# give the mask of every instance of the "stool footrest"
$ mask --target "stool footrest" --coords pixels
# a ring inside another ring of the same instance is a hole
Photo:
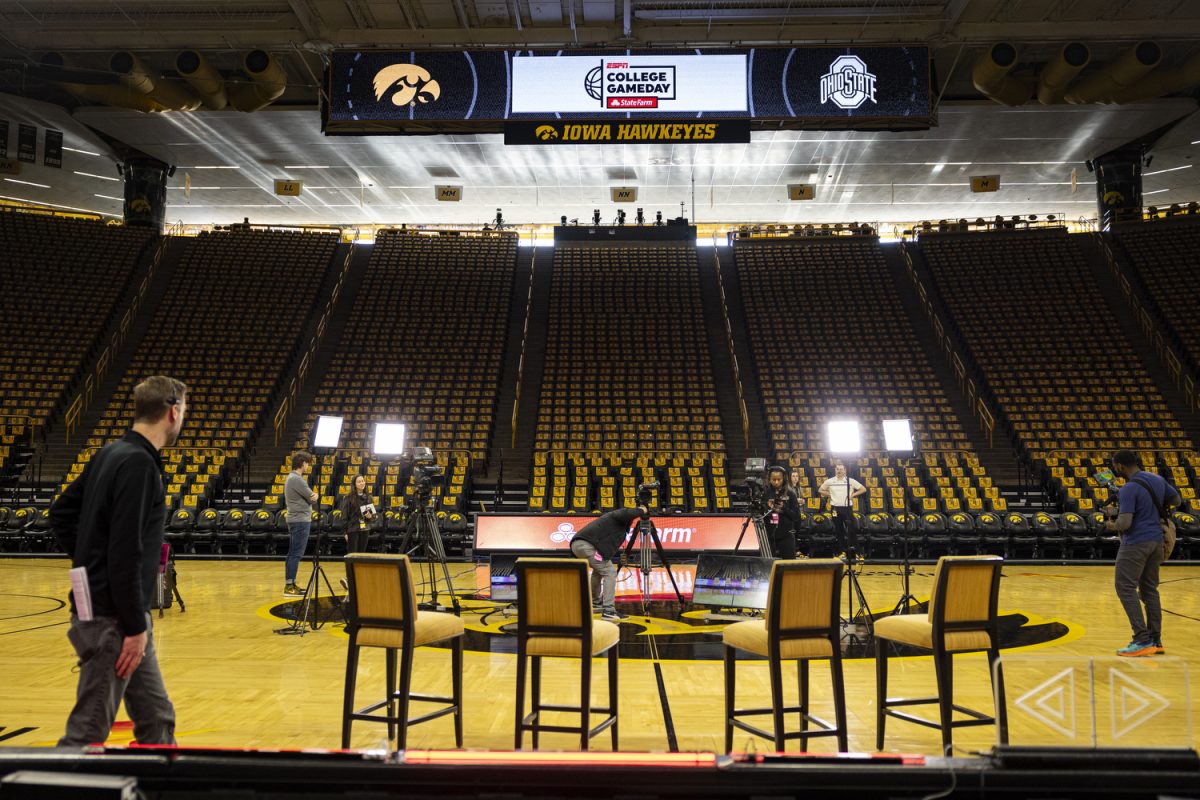
[[[835,736],[840,732],[827,722],[810,716],[808,720],[821,726],[820,728],[801,731],[785,731],[783,735],[784,740],[808,738],[809,737]],[[774,733],[749,724],[735,718],[730,720],[729,724],[734,727],[765,739],[774,740]]]
[[[549,705],[542,704],[537,706],[534,713],[538,711],[547,711],[566,712],[581,713],[581,708],[577,706]],[[588,709],[590,713],[601,713],[612,714],[612,709],[608,707],[592,706]]]
[[[995,718],[978,711],[957,705],[952,705],[952,709],[960,713],[968,715],[971,719],[959,720],[951,720],[950,728],[995,724]],[[891,717],[938,730],[942,728],[940,721],[935,721],[885,707],[884,714]]]

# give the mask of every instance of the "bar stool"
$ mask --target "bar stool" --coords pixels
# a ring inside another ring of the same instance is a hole
[[[836,736],[839,752],[848,750],[844,682],[840,641],[839,605],[844,564],[840,559],[776,560],[771,571],[765,619],[734,623],[723,630],[725,691],[725,752],[732,751],[733,728],[737,728],[773,741],[776,751],[783,751],[787,739],[800,739],[802,749],[806,751],[809,737]],[[737,650],[768,657],[771,691],[771,708],[735,709]],[[830,664],[836,725],[809,715],[809,662],[813,659],[828,659]],[[786,660],[797,660],[799,701],[795,706],[784,705],[781,663]],[[742,721],[739,717],[766,714],[773,716],[773,730],[769,732]],[[800,730],[785,732],[784,716],[794,712],[800,713]],[[818,726],[817,730],[809,729],[810,721]]]
[[[944,753],[950,754],[953,728],[994,724],[997,718],[953,703],[953,656],[957,654],[987,651],[1001,742],[1008,740],[1002,676],[996,676],[999,656],[998,623],[998,598],[1003,559],[997,556],[942,556],[937,564],[929,610],[926,615],[894,615],[875,621],[875,636],[877,679],[877,750],[884,749],[886,716],[941,730]],[[888,642],[896,642],[933,652],[938,697],[911,699],[887,697]],[[939,722],[895,710],[897,706],[938,704]],[[969,719],[953,720],[953,711],[965,714]]]
[[[389,740],[396,739],[398,749],[406,749],[407,727],[453,713],[456,746],[462,748],[462,661],[464,625],[462,619],[449,613],[418,611],[410,561],[405,554],[349,554],[345,560],[349,591],[346,630],[349,635],[345,681],[342,734],[342,748],[349,748],[353,721],[386,722]],[[451,697],[414,694],[410,693],[414,651],[417,647],[451,640]],[[359,653],[362,647],[385,648],[387,691],[384,700],[353,711]],[[420,717],[409,719],[409,703],[415,701],[447,704]],[[386,706],[386,714],[371,713]],[[400,665],[397,685],[397,654]]]
[[[619,629],[616,624],[592,619],[592,603],[586,562],[576,559],[550,558],[519,558],[516,563],[518,604],[516,709],[514,747],[521,749],[525,730],[531,731],[536,750],[540,731],[579,734],[581,750],[587,750],[591,738],[610,728],[613,751],[618,750],[617,707],[618,648]],[[542,657],[579,658],[581,663],[580,706],[543,705],[540,695],[541,661]],[[592,709],[590,695],[593,657],[604,653],[608,655],[608,707]],[[562,711],[580,713],[579,727],[544,725],[539,718],[542,711]],[[525,715],[526,659],[532,659],[531,712]],[[596,727],[590,727],[590,715],[593,711],[607,715]]]

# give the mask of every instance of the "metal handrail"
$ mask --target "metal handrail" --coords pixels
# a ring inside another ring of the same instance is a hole
[[[744,442],[743,446],[749,447],[749,421],[743,384],[735,349],[729,312],[715,231],[712,236],[714,261],[721,303],[727,346],[733,369]]]
[[[302,356],[296,373],[289,382],[288,386],[273,417],[274,446],[278,446],[284,429],[288,422],[291,412],[295,406],[298,389],[303,387],[310,366],[323,339],[328,323],[337,304],[355,251],[353,242],[348,249],[336,281],[315,328],[314,333]]]
[[[511,422],[510,447],[516,447],[517,426],[522,383],[524,378],[525,358],[528,341],[532,308],[532,298],[535,274],[537,248],[534,246],[530,248],[531,254],[530,278],[527,293],[525,314],[520,351]]]
[[[101,385],[115,356],[127,337],[133,319],[137,317],[142,308],[145,296],[161,263],[169,238],[182,232],[182,222],[170,226],[167,233],[159,237],[145,275],[113,330],[108,343],[97,357],[94,366],[85,372],[83,388],[70,404],[64,417],[65,441],[69,443],[73,434],[77,428],[83,412],[91,405],[95,388]]]
[[[975,414],[986,435],[989,448],[994,445],[995,416],[979,394],[973,378],[968,377],[965,363],[955,347],[952,337],[947,331],[936,311],[927,291],[916,270],[910,253],[906,245],[900,244],[900,250],[909,276],[916,288],[920,303],[931,323],[935,337],[957,378],[959,385],[967,400],[969,410]]]
[[[1197,395],[1195,377],[1185,370],[1183,362],[1155,323],[1154,318],[1141,301],[1129,278],[1121,267],[1107,239],[1101,233],[1094,233],[1093,239],[1119,289],[1123,295],[1143,333],[1154,348],[1156,353],[1163,362],[1176,386],[1184,395],[1189,411],[1200,409],[1200,399]]]

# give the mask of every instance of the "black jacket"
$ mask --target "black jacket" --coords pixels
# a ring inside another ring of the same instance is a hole
[[[162,463],[158,450],[143,436],[131,430],[121,439],[106,446],[94,455],[80,476],[56,499],[49,512],[51,526],[62,548],[72,556],[72,567],[87,567],[94,616],[116,616],[125,636],[141,634],[147,627],[145,616],[154,598],[166,515]]]
[[[365,521],[362,514],[361,507],[373,503],[373,501],[368,491],[361,494],[348,493],[342,500],[342,510],[345,523],[345,532],[349,533],[358,530],[360,521]]]
[[[768,484],[764,491],[764,503],[783,498],[783,507],[779,510],[778,524],[773,523],[775,512],[769,509],[764,517],[764,522],[772,535],[780,535],[789,532],[799,533],[801,515],[797,495],[793,490],[786,486],[778,491]]]
[[[610,559],[615,557],[624,543],[631,524],[640,517],[640,511],[636,508],[631,509],[619,509],[605,513],[578,531],[572,541],[578,540],[590,543],[603,558]]]

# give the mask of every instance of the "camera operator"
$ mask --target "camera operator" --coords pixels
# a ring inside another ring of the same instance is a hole
[[[631,525],[640,518],[649,515],[649,510],[645,504],[634,508],[619,509],[605,513],[577,532],[571,541],[571,551],[575,557],[586,560],[591,566],[591,593],[594,613],[600,613],[605,620],[618,622],[627,617],[616,611],[615,600],[617,568],[614,562],[626,540]]]
[[[1113,472],[1127,479],[1118,494],[1118,516],[1105,522],[1106,530],[1120,533],[1121,539],[1115,562],[1115,589],[1130,622],[1133,636],[1130,644],[1116,651],[1118,656],[1137,657],[1165,653],[1162,642],[1162,613],[1158,586],[1160,565],[1164,558],[1164,541],[1163,528],[1168,506],[1178,505],[1181,501],[1180,493],[1158,474],[1141,471],[1136,453],[1130,450],[1119,450],[1112,457]]]
[[[763,520],[770,538],[774,557],[781,559],[795,559],[797,554],[797,538],[801,515],[797,494],[786,484],[786,472],[782,467],[774,466],[768,470],[768,479],[763,495],[767,510]]]
[[[849,477],[844,464],[840,462],[836,464],[835,476],[824,481],[819,488],[820,496],[828,498],[832,509],[834,530],[838,545],[850,563],[859,559],[857,552],[857,534],[854,513],[855,499],[866,492],[866,488],[856,480]]]

